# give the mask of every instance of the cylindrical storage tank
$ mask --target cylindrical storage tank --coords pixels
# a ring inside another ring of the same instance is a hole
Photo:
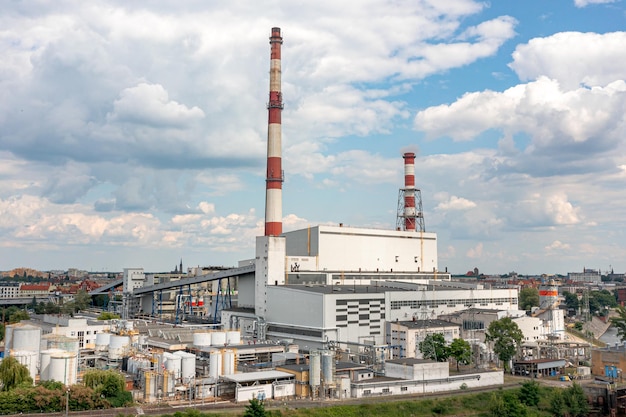
[[[231,349],[224,349],[222,353],[223,369],[223,375],[231,375],[236,373],[235,362],[235,351]]]
[[[185,383],[191,379],[195,378],[196,374],[196,357],[194,354],[182,351],[178,351],[173,353],[181,358],[181,379]]]
[[[62,383],[67,386],[75,384],[77,379],[77,354],[74,352],[58,352],[60,353],[51,354],[48,376],[49,380],[57,381]]]
[[[151,363],[149,359],[143,356],[134,356],[128,358],[128,374],[138,375],[142,370],[149,370],[151,366]]]
[[[79,342],[77,338],[68,337],[64,335],[53,334],[49,334],[42,337],[45,339],[46,343],[42,343],[42,345],[46,345],[46,349],[59,349],[70,352],[74,352],[78,353],[79,349]]]
[[[168,371],[164,371],[162,377],[162,383],[161,385],[164,398],[165,397],[169,396],[169,395],[174,393],[175,387],[175,379],[174,375],[170,372]]]
[[[309,385],[313,387],[321,386],[321,361],[319,352],[313,352],[310,354],[309,369]]]
[[[545,309],[556,306],[558,299],[558,287],[552,279],[549,283],[540,285],[539,288],[539,297],[540,295],[539,306],[540,308]]]
[[[146,371],[143,375],[144,399],[145,402],[151,402],[156,401],[157,398],[158,374],[150,371]]]
[[[21,351],[24,350],[39,352],[41,341],[41,328],[30,325],[21,325],[13,328],[12,335],[11,350]]]
[[[130,338],[127,336],[115,335],[111,335],[110,339],[109,348],[109,359],[113,360],[117,360],[122,358],[126,352],[130,345]]]
[[[49,380],[49,366],[52,353],[53,354],[63,352],[63,350],[59,349],[47,349],[40,352],[40,380],[45,381]]]
[[[199,347],[211,346],[212,341],[211,332],[197,332],[193,334],[193,345]]]
[[[19,351],[13,350],[10,352],[10,356],[14,357],[19,363],[27,367],[29,371],[30,376],[34,382],[37,374],[38,364],[38,353],[31,351]],[[39,345],[36,346],[39,347]]]
[[[223,375],[222,368],[222,352],[218,349],[212,349],[209,353],[209,377],[216,379]]]
[[[334,353],[329,350],[323,350],[321,353],[321,377],[324,384],[329,384],[333,383],[334,379],[334,368],[335,370]]]
[[[163,354],[164,359],[165,369],[170,373],[174,380],[178,380],[181,376],[182,364],[181,357],[167,352]]]
[[[108,351],[109,346],[111,338],[111,334],[109,333],[104,332],[96,334],[95,349],[96,352],[101,352]]]
[[[212,346],[220,346],[222,347],[226,345],[226,332],[220,331],[215,331],[217,332],[213,332],[211,337],[212,339],[212,343],[211,341]]]
[[[11,324],[5,327],[4,346],[5,357],[6,357],[10,355],[10,351],[12,348],[12,338],[13,328],[16,326]]]
[[[241,335],[240,331],[231,330],[226,332],[226,337],[228,346],[229,345],[237,345],[241,344]]]

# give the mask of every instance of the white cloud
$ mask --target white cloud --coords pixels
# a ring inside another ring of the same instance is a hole
[[[574,2],[575,6],[579,8],[583,8],[589,5],[596,4],[607,4],[616,2],[616,0],[574,0]]]
[[[473,259],[478,259],[482,258],[483,254],[483,245],[482,243],[478,243],[477,245],[469,249],[466,254],[467,257]]]
[[[626,79],[626,69],[621,63],[626,62],[626,50],[622,47],[626,42],[626,32],[598,33],[562,32],[547,37],[531,39],[527,44],[522,44],[517,46],[512,56],[514,61],[509,65],[522,81],[536,80],[543,76],[556,80],[563,90],[575,90],[581,85],[593,87],[598,86],[602,87],[615,81]]]
[[[546,250],[551,251],[567,250],[570,249],[570,245],[566,243],[564,243],[558,240],[555,240],[549,245],[545,247]]]
[[[163,126],[182,127],[186,126],[190,122],[203,118],[204,114],[202,110],[197,107],[189,108],[175,101],[170,100],[167,91],[160,85],[141,83],[134,87],[127,88],[120,93],[120,98],[114,102],[113,106],[114,110],[108,117],[110,121],[119,121],[163,127]]]
[[[467,210],[476,207],[476,203],[461,197],[451,196],[449,200],[445,201],[439,203],[435,209],[435,210],[452,211]]]

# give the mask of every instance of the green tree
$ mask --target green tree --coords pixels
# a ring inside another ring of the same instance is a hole
[[[113,370],[91,370],[86,372],[83,377],[83,382],[86,387],[92,388],[96,396],[105,398],[114,407],[120,407],[132,403],[132,393],[125,391],[125,377],[120,373]]]
[[[97,318],[97,320],[106,320],[119,319],[120,317],[119,315],[111,312],[106,312],[107,311],[100,313],[100,314]]]
[[[75,296],[74,298],[75,308],[76,308],[76,312],[81,311],[86,309],[90,306],[92,302],[91,297],[85,290],[79,290]]]
[[[565,291],[563,294],[565,300],[565,304],[568,309],[571,309],[575,311],[578,311],[580,306],[580,302],[577,295],[576,294]]]
[[[529,381],[523,383],[518,396],[520,401],[527,406],[535,407],[539,404],[540,398],[540,388],[539,384],[535,381]]]
[[[612,324],[617,330],[618,337],[620,337],[621,341],[626,341],[626,308],[622,307],[623,306],[619,306],[615,309],[619,316],[609,318]]]
[[[607,290],[601,290],[599,291],[591,291],[589,295],[589,299],[590,313],[595,314],[603,315],[607,312],[605,308],[614,308],[618,306],[616,298],[614,294]]]
[[[510,317],[504,317],[504,318],[491,322],[486,333],[485,338],[486,342],[494,342],[493,351],[504,364],[505,371],[508,369],[509,362],[515,355],[523,338],[523,334],[515,322],[514,323]]]
[[[21,364],[13,357],[9,356],[0,362],[0,391],[9,391],[22,384],[25,383],[32,385],[33,381],[27,367]]]
[[[562,390],[553,390],[550,396],[549,408],[548,411],[555,417],[561,417],[566,415],[566,407],[564,399]]]
[[[0,341],[3,341],[5,336],[5,327],[4,323],[0,323]]]
[[[429,359],[434,360],[440,362],[444,362],[448,360],[449,354],[448,348],[445,341],[443,334],[439,333],[434,333],[426,336],[423,341],[420,342],[418,347],[424,359]]]
[[[265,410],[263,402],[255,398],[249,399],[249,404],[245,407],[245,411],[242,417],[265,417],[267,414]]]
[[[471,345],[466,340],[459,338],[455,338],[451,343],[448,349],[449,356],[455,359],[457,367],[457,372],[459,369],[459,364],[467,365],[472,362],[472,352]]]
[[[26,311],[17,309],[14,312],[9,315],[9,323],[17,323],[21,321],[22,320],[28,320],[30,317],[28,313]]]
[[[537,288],[531,287],[527,287],[522,289],[519,293],[519,300],[518,304],[520,309],[525,310],[530,310],[534,307],[539,307],[539,292]]]
[[[59,306],[55,304],[50,301],[48,301],[45,305],[44,309],[44,313],[47,314],[58,314],[61,312],[61,308]]]
[[[574,417],[585,417],[589,415],[589,406],[584,392],[582,388],[579,384],[574,383],[563,392],[563,397],[565,405],[569,416]]]

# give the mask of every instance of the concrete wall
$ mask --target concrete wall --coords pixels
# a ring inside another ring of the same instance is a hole
[[[397,378],[413,380],[423,380],[449,378],[449,366],[448,362],[441,362],[427,361],[429,362],[403,364],[390,362],[385,363],[385,376],[392,378]]]
[[[427,271],[432,271],[437,268],[437,245],[435,233],[421,233],[390,230],[368,229],[332,226],[316,226],[316,227],[289,232],[284,234],[287,239],[287,256],[318,256],[318,270],[351,271]]]
[[[436,380],[411,380],[353,384],[351,386],[351,397],[358,398],[391,395],[399,395],[443,392],[460,390],[463,385],[468,388],[471,388],[502,385],[504,381],[503,371],[494,371],[492,372],[484,372],[473,374],[467,374]]]

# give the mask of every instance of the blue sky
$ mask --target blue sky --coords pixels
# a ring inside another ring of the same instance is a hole
[[[422,193],[426,230],[438,233],[439,267],[460,274],[477,267],[484,273],[563,273],[590,268],[626,272],[625,214],[626,132],[626,11],[623,1],[584,0],[483,2],[467,0],[304,2],[280,1],[92,1],[4,1],[0,7],[0,191],[0,271],[25,266],[46,270],[74,267],[94,271],[141,267],[149,271],[172,270],[182,257],[185,266],[229,265],[254,256],[254,237],[263,232],[270,28],[280,26],[283,34],[283,169],[284,231],[320,224],[343,224],[360,227],[395,228],[398,190],[403,185],[403,151],[416,151],[416,182]]]

